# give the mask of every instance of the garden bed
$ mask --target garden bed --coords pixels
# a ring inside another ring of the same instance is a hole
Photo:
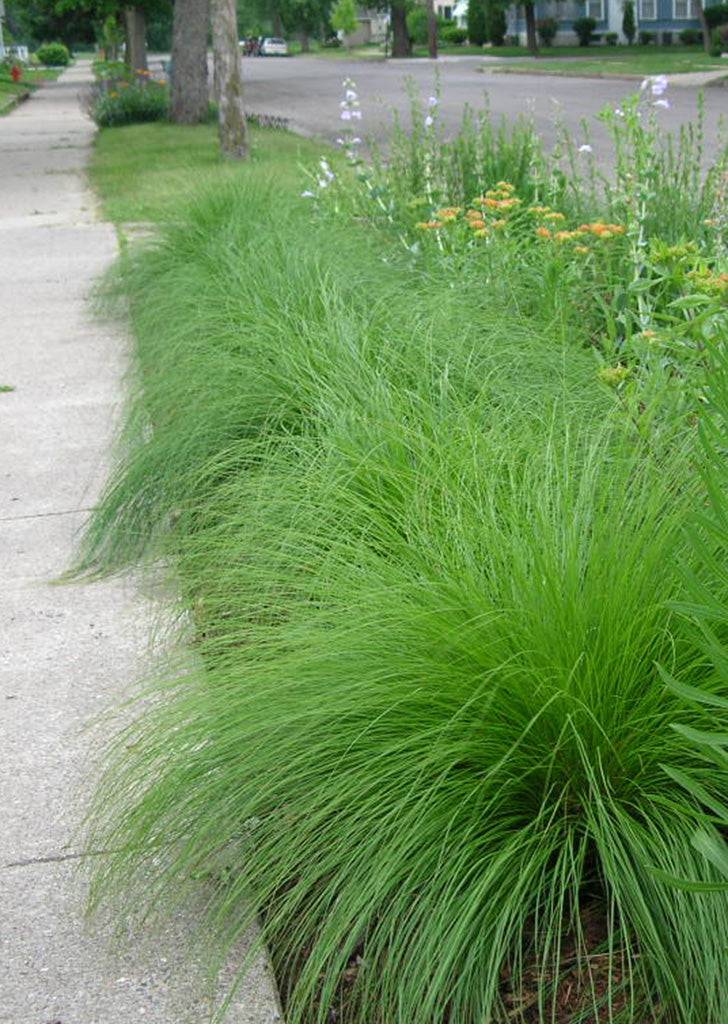
[[[96,863],[95,900],[120,901],[127,914],[165,912],[206,878],[210,917],[201,927],[226,947],[259,911],[292,1024],[474,1024],[504,1022],[724,1024],[728,1007],[728,901],[719,864],[694,838],[702,822],[727,821],[728,767],[705,753],[695,731],[725,724],[728,682],[714,666],[723,636],[695,624],[701,598],[725,622],[725,551],[705,509],[726,510],[709,468],[723,429],[728,278],[724,255],[726,163],[702,178],[699,128],[665,151],[655,122],[665,85],[655,81],[609,120],[617,146],[616,179],[601,181],[586,143],[563,143],[557,166],[526,122],[508,127],[470,116],[456,140],[442,140],[436,95],[414,108],[411,128],[394,134],[386,160],[361,158],[356,88],[345,83],[340,154],[282,133],[258,130],[250,166],[225,166],[214,157],[211,129],[152,125],[101,132],[92,172],[109,217],[157,223],[157,238],[126,252],[111,290],[128,308],[136,344],[132,397],[119,463],[80,553],[78,572],[103,575],[140,563],[168,569],[179,593],[180,647],[193,643],[197,661],[171,658],[110,755],[91,838],[95,847],[119,851]]]

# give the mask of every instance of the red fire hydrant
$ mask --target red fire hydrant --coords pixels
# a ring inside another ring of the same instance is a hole
[[[22,69],[17,65],[13,65],[11,69],[11,75],[12,79],[15,83],[19,82],[22,76]]]

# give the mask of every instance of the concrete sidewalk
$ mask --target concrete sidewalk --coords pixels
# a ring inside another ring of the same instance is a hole
[[[86,301],[95,280],[116,255],[115,230],[98,219],[84,173],[94,130],[78,100],[90,76],[88,63],[79,63],[0,122],[0,389],[0,815],[0,1021],[4,1024],[183,1024],[206,1024],[212,1004],[201,996],[200,968],[184,960],[183,939],[191,923],[180,918],[152,946],[131,945],[118,954],[111,954],[111,923],[89,934],[82,918],[84,897],[76,848],[82,804],[93,783],[89,776],[91,741],[83,727],[103,709],[120,702],[142,670],[148,642],[150,607],[130,583],[110,582],[85,586],[55,587],[48,582],[68,566],[76,534],[104,478],[125,361],[125,339],[108,326],[93,322]],[[235,999],[230,1024],[266,1024],[280,1018],[269,966],[262,958]]]

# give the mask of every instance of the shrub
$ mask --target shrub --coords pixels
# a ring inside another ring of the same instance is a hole
[[[541,42],[544,47],[548,47],[552,46],[558,31],[558,23],[555,18],[549,17],[537,20],[537,29]]]
[[[639,45],[643,46],[647,46],[656,41],[656,33],[651,31],[640,30],[638,36]]]
[[[56,42],[42,44],[36,51],[35,55],[39,62],[47,66],[67,66],[70,61],[70,53],[67,47],[62,43]]]
[[[711,47],[710,52],[712,56],[721,56],[728,48],[728,24],[720,25],[714,28],[711,33]]]
[[[636,25],[634,0],[624,0],[623,8],[622,31],[629,45],[633,44],[636,33]]]
[[[609,32],[605,34],[605,41],[608,46],[616,46],[618,42],[619,37],[618,33],[614,32]]]
[[[130,83],[135,81],[136,77],[134,72],[123,60],[95,59],[92,64],[92,71],[97,81],[115,82],[126,81]]]
[[[579,45],[583,47],[588,47],[593,40],[594,34],[596,27],[596,20],[590,17],[580,17],[573,22],[573,29],[578,38]]]
[[[679,35],[679,39],[682,45],[689,46],[698,45],[702,44],[702,33],[699,29],[691,28],[685,28],[680,31]]]
[[[482,46],[486,41],[486,17],[485,0],[468,0],[467,13],[467,31],[469,43],[474,46]]]
[[[323,48],[339,48],[343,45],[341,39],[337,35],[328,36],[322,43]]]
[[[444,42],[450,45],[457,46],[463,45],[467,40],[467,31],[455,25],[446,25],[442,29],[441,36]]]
[[[163,83],[154,81],[131,83],[121,82],[98,92],[92,106],[92,116],[98,127],[114,127],[129,124],[165,120],[168,114],[169,97],[167,88]]]
[[[660,41],[663,46],[668,46],[672,45],[673,41],[673,31],[663,31],[660,35]]]
[[[504,44],[507,28],[507,21],[505,7],[497,0],[486,0],[486,32],[487,40],[491,42],[493,46],[499,47]]]

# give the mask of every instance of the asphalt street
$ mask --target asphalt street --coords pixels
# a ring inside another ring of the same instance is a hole
[[[580,136],[582,120],[593,125],[597,155],[600,145],[606,142],[604,130],[596,115],[608,105],[618,106],[624,97],[639,88],[639,81],[558,77],[488,72],[488,63],[479,57],[443,58],[436,62],[423,59],[385,62],[336,60],[330,58],[298,57],[290,58],[248,58],[243,60],[247,110],[288,119],[292,130],[333,140],[340,133],[339,106],[343,78],[350,77],[357,83],[363,114],[360,134],[383,141],[392,122],[392,111],[405,115],[409,107],[404,85],[409,78],[425,98],[432,93],[436,77],[440,79],[442,119],[446,129],[452,131],[460,120],[467,105],[480,110],[487,101],[493,113],[512,119],[520,115],[532,116],[547,145],[555,143],[559,120]],[[668,93],[671,109],[658,111],[660,123],[670,130],[696,120],[698,86],[671,84]],[[706,151],[715,154],[719,145],[719,120],[728,115],[728,88],[716,86],[705,89],[706,127]]]

